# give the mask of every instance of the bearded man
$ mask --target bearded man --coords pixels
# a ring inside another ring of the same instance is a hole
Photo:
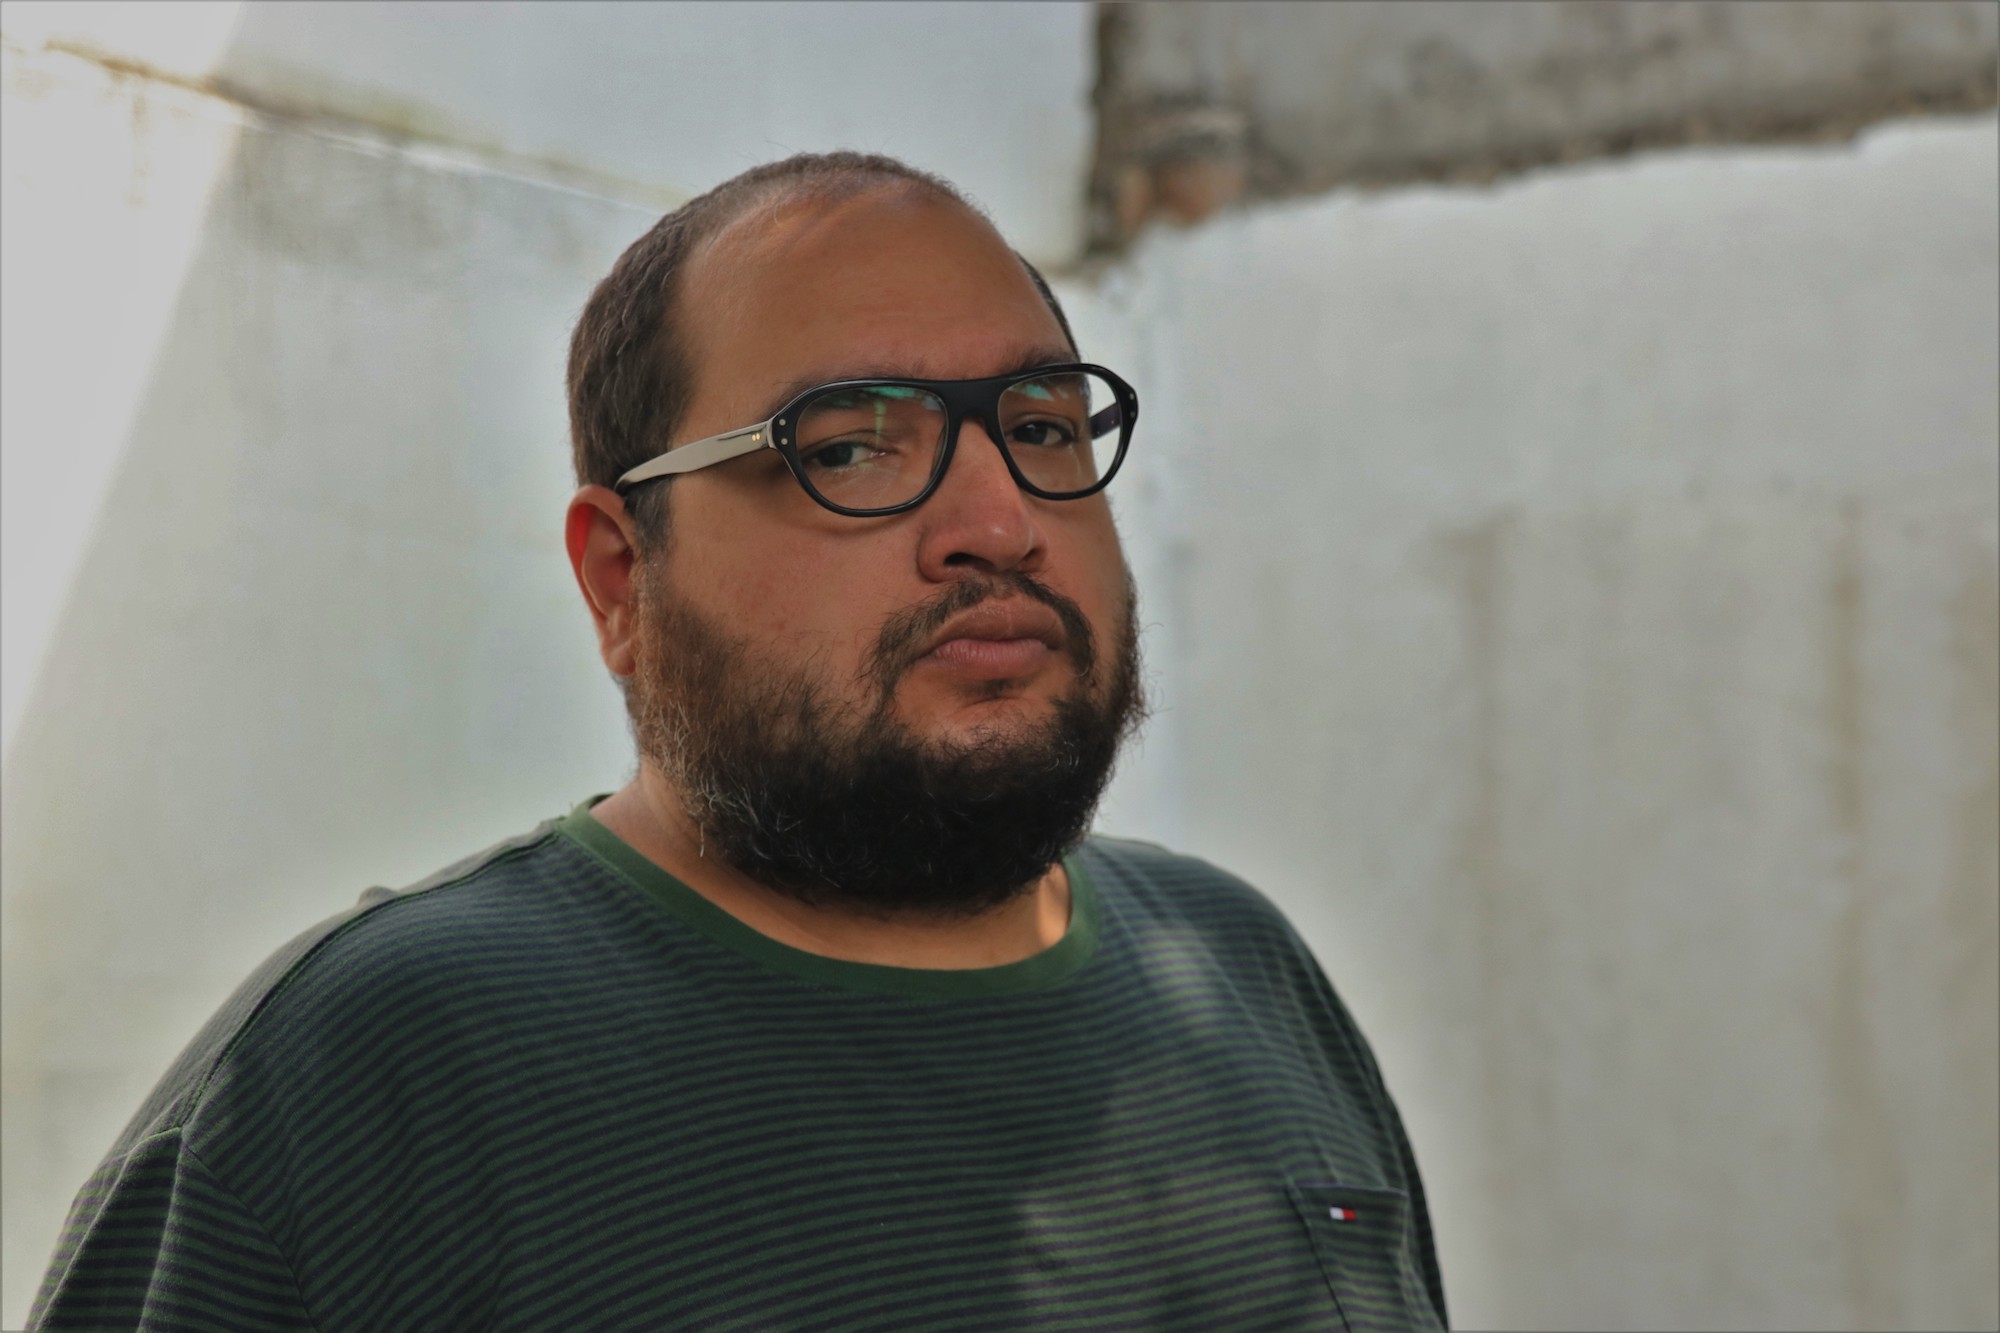
[[[1049,287],[948,184],[887,158],[831,153],[755,168],[667,216],[623,256],[589,301],[573,338],[569,380],[578,491],[568,510],[567,549],[607,666],[625,687],[640,763],[624,788],[398,893],[381,890],[279,952],[197,1037],[81,1194],[34,1318],[44,1328],[400,1330],[694,1328],[1398,1328],[1442,1326],[1443,1295],[1415,1161],[1365,1043],[1295,933],[1257,892],[1210,866],[1146,845],[1084,836],[1121,742],[1141,713],[1134,596],[1104,492],[1130,448],[1140,403],[1122,377],[1083,361]]]

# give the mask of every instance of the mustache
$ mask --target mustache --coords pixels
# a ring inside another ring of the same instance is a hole
[[[885,698],[903,673],[921,657],[925,644],[953,617],[985,601],[1017,594],[1048,607],[1060,619],[1064,633],[1063,651],[1070,656],[1082,681],[1093,681],[1097,664],[1097,648],[1090,622],[1077,603],[1021,571],[1008,572],[956,581],[928,600],[890,615],[869,654],[864,671]]]

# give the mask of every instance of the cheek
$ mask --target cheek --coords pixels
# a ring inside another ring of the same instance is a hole
[[[1090,502],[1101,512],[1085,516],[1089,521],[1078,524],[1073,536],[1076,596],[1097,628],[1101,640],[1114,640],[1124,615],[1129,579],[1121,545],[1107,509],[1099,497]]]
[[[818,673],[837,680],[852,674],[870,647],[884,620],[897,608],[890,594],[899,585],[884,554],[847,531],[824,532],[808,515],[805,522],[769,522],[760,513],[732,513],[720,507],[676,530],[681,543],[673,554],[675,592],[773,660],[816,665]]]

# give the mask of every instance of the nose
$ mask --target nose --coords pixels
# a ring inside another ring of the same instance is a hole
[[[998,447],[982,422],[971,418],[960,424],[958,442],[948,469],[935,492],[916,513],[923,525],[919,548],[920,572],[931,581],[944,582],[963,577],[965,573],[1036,572],[1045,556],[1044,538],[1027,494],[1018,487]]]

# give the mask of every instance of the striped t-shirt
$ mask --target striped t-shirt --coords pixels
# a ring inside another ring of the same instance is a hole
[[[1025,961],[984,970],[928,971],[833,961],[760,936],[670,877],[581,809],[397,893],[379,890],[277,953],[196,1037],[79,1195],[33,1318],[40,1327],[395,1333],[400,1330],[827,1329],[1399,1329],[1442,1325],[1444,1303],[1418,1171],[1363,1038],[1296,935],[1266,899],[1226,873],[1146,844],[1093,838],[1068,860],[1072,921],[1062,941]]]

